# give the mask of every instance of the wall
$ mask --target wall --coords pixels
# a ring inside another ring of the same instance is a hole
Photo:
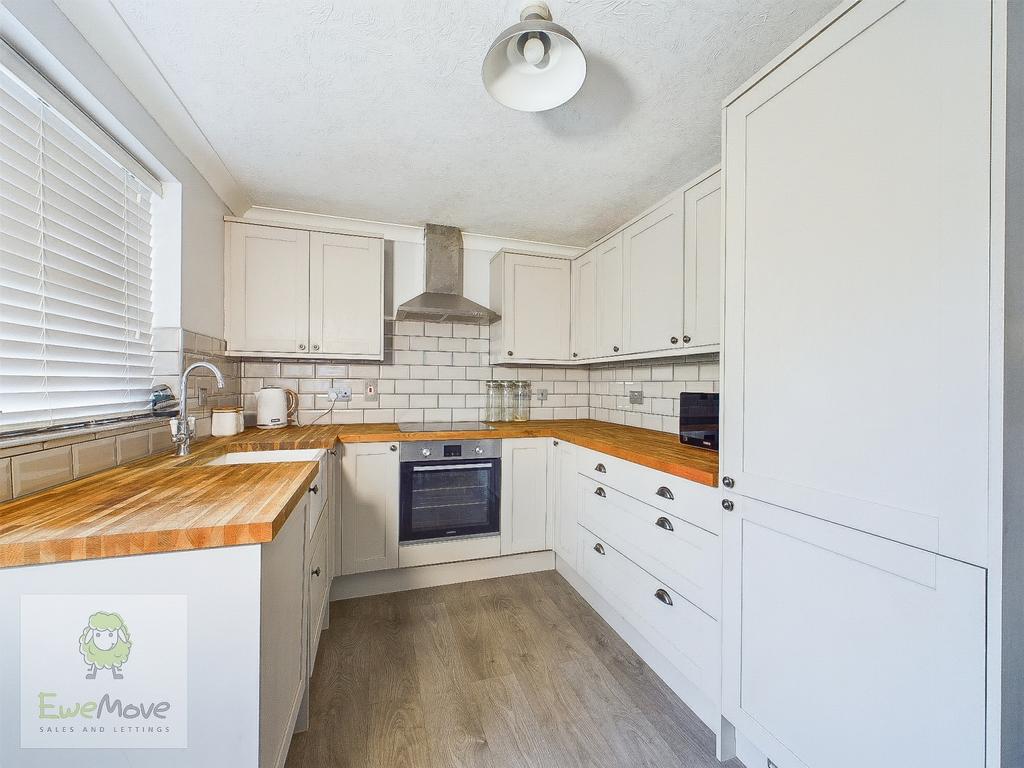
[[[248,421],[255,419],[255,392],[265,384],[292,388],[299,396],[299,422],[349,424],[418,421],[480,420],[483,416],[486,380],[511,379],[532,381],[534,398],[531,414],[532,419],[588,418],[589,412],[589,374],[585,368],[552,366],[514,368],[489,365],[488,327],[462,324],[385,321],[385,361],[381,364],[278,360],[272,358],[248,359],[242,363],[241,386]],[[344,383],[353,386],[353,400],[349,403],[336,403],[333,412],[326,413],[331,406],[326,390]],[[379,401],[366,401],[364,386],[366,379],[378,379]],[[546,402],[536,398],[541,388],[549,391]]]
[[[13,28],[16,22],[43,47],[38,51],[27,51],[35,63],[45,67],[47,76],[81,103],[89,99],[75,93],[69,84],[73,79],[97,104],[82,103],[87,111],[108,113],[116,124],[115,129],[127,132],[144,151],[126,144],[132,152],[150,157],[139,157],[161,181],[180,185],[180,246],[170,238],[156,244],[153,258],[161,260],[156,269],[158,275],[176,271],[180,276],[180,311],[176,313],[159,297],[156,303],[162,313],[156,324],[191,328],[200,333],[219,338],[223,338],[223,216],[229,212],[206,181],[69,21],[50,0],[4,0],[3,8],[15,21],[5,23],[4,37],[18,36],[20,49],[25,50],[20,31]],[[174,292],[173,279],[169,278],[170,291]],[[155,285],[155,293],[160,293],[161,285]]]
[[[596,365],[590,369],[590,418],[620,424],[673,433],[678,433],[679,392],[719,392],[719,354],[692,356]],[[629,401],[629,390],[641,390],[644,396],[642,404],[632,405]]]

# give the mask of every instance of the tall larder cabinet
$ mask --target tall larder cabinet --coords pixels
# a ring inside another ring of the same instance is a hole
[[[1006,4],[952,0],[861,0],[841,6],[726,101],[724,113],[724,280],[722,486],[725,507],[724,716],[782,768],[851,768],[868,764],[968,768],[1022,765],[1021,646],[1003,642],[1011,623],[1020,628],[1021,536],[1021,462],[1021,303],[1020,202],[1020,30]]]

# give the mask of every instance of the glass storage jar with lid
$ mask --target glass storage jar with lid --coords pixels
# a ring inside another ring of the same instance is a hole
[[[489,422],[503,420],[503,404],[502,402],[503,392],[500,381],[489,381],[485,382],[486,390],[485,411],[484,420]]]
[[[514,390],[512,381],[502,381],[498,383],[501,385],[502,400],[502,421],[512,421],[514,417]]]
[[[516,421],[527,421],[529,418],[529,414],[531,395],[531,384],[527,381],[516,381],[512,382],[513,396],[513,414],[512,419]]]

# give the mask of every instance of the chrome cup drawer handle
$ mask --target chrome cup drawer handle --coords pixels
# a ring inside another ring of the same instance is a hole
[[[659,496],[668,500],[674,500],[674,495],[670,489],[666,487],[662,486],[657,489],[656,494]]]
[[[603,555],[605,554],[605,549],[601,543],[596,543],[593,548],[596,553]]]
[[[659,588],[655,593],[655,597],[660,601],[666,605],[671,606],[673,605],[673,601],[671,597],[667,591]]]
[[[603,498],[607,497],[606,496],[606,493],[604,489],[599,486],[595,489],[594,493],[599,496]]]
[[[672,523],[666,517],[660,517],[656,520],[655,525],[667,531],[674,531],[674,527]]]
[[[596,472],[603,473],[607,473],[606,466],[602,463],[598,463],[594,468]]]

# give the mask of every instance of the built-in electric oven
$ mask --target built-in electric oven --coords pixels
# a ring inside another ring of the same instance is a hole
[[[501,440],[485,440],[463,441],[425,441],[400,443],[400,513],[399,542],[408,542],[496,534],[500,531]]]

